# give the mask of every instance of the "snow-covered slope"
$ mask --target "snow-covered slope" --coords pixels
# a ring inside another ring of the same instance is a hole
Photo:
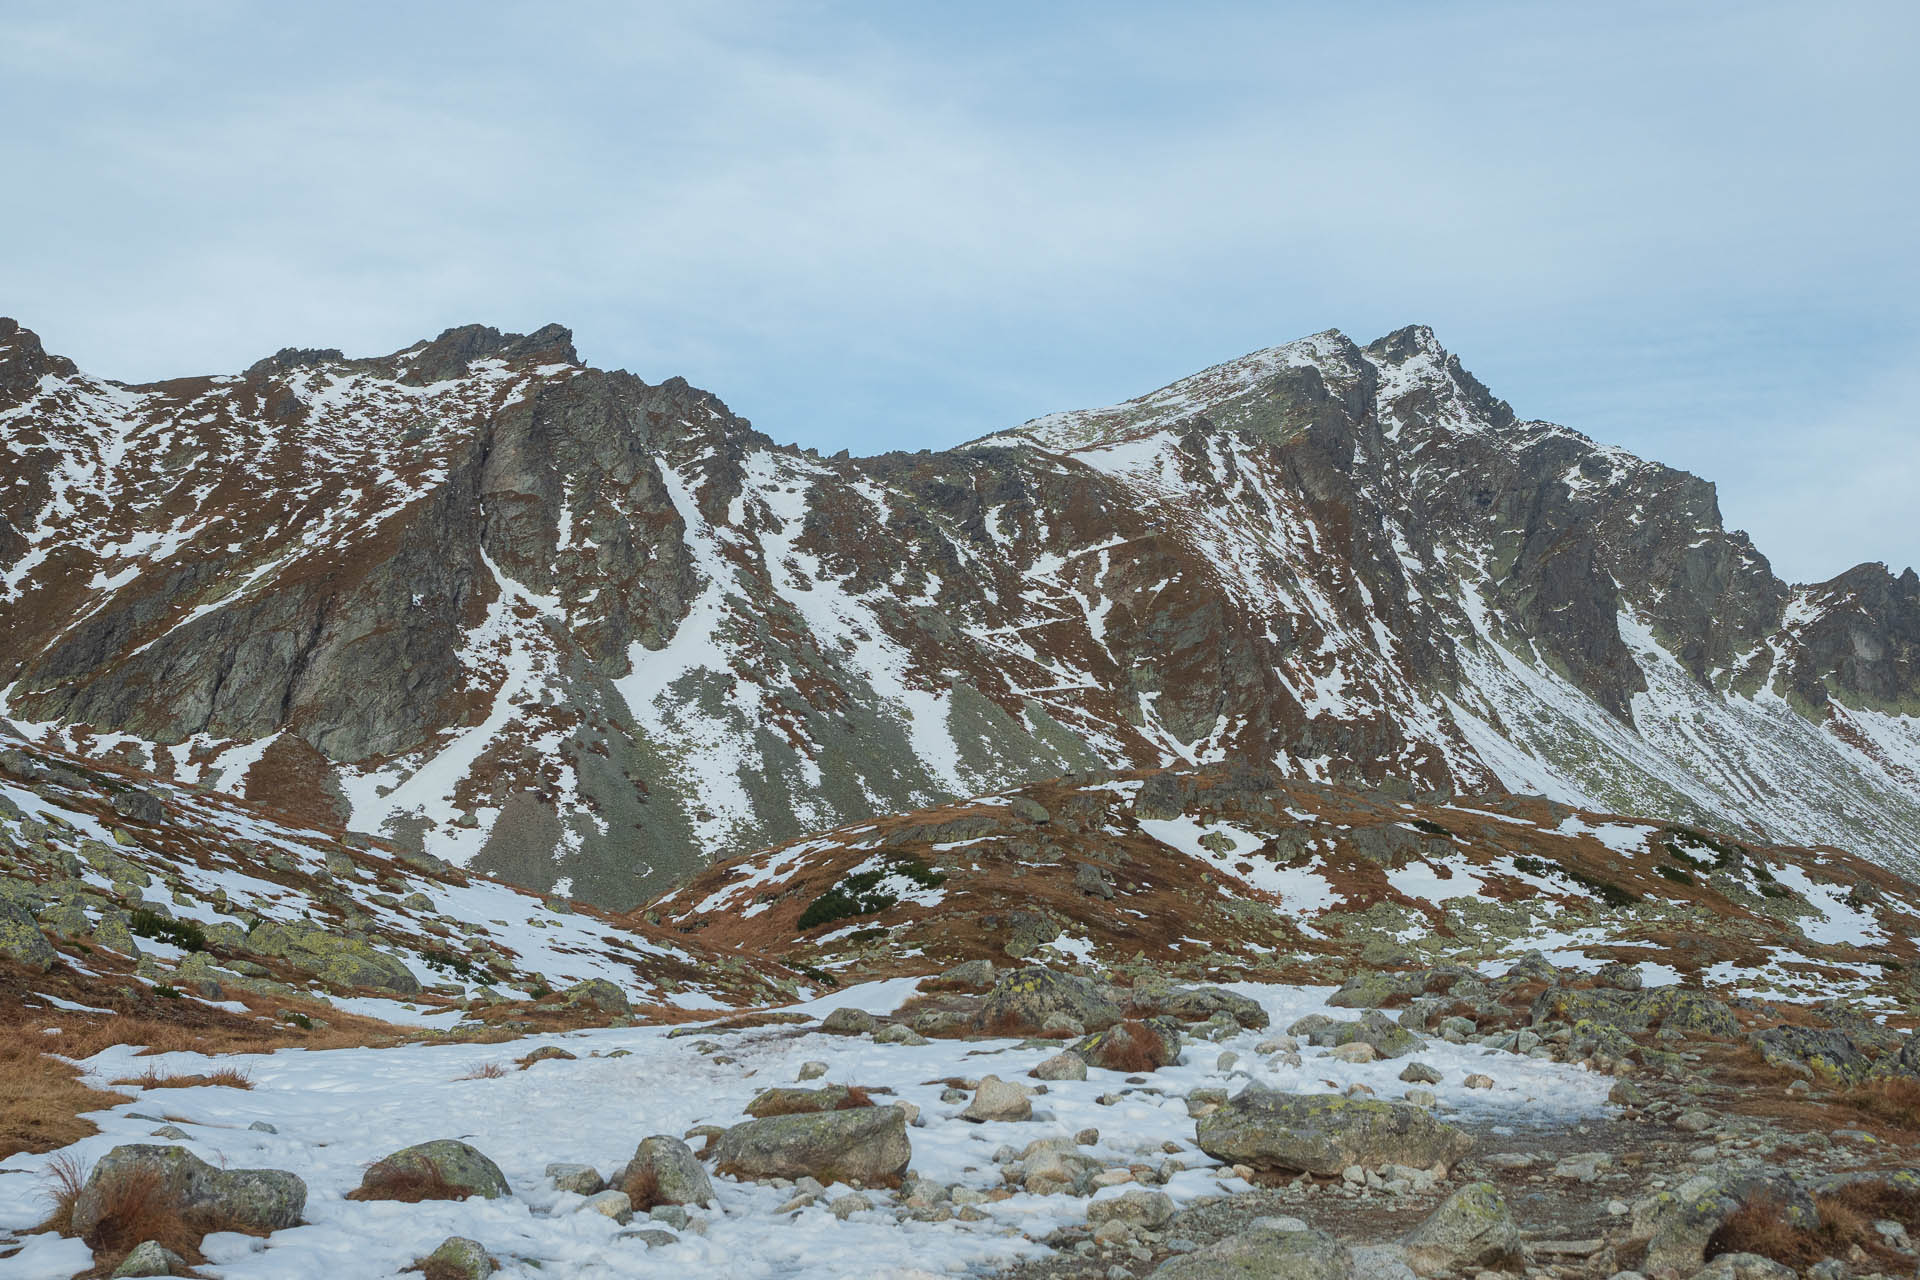
[[[1303,779],[1473,793],[1512,788],[1606,810],[1697,821],[1781,840],[1838,843],[1899,866],[1920,854],[1920,579],[1868,565],[1817,587],[1781,584],[1743,535],[1722,530],[1711,485],[1546,423],[1519,421],[1418,327],[1361,347],[1332,332],[1242,358],[1113,409],[1053,415],[950,452],[830,459],[772,442],[703,391],[584,368],[558,327],[520,338],[473,326],[376,360],[288,350],[237,376],[126,387],[79,373],[11,323],[0,327],[0,437],[14,474],[0,492],[0,713],[32,739],[244,795],[306,825],[367,831],[518,883],[625,908],[721,858],[834,825],[1084,769],[1251,759]]]

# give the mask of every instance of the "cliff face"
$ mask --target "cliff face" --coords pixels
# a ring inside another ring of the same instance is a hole
[[[378,831],[526,884],[625,906],[719,858],[813,830],[1076,770],[1248,758],[1300,778],[1429,791],[1537,790],[1574,804],[1848,845],[1897,864],[1920,858],[1920,583],[1868,565],[1811,588],[1781,584],[1743,534],[1722,529],[1712,485],[1545,423],[1519,421],[1419,327],[1361,347],[1332,332],[1255,354],[1112,409],[1054,415],[947,452],[836,460],[773,445],[704,391],[583,368],[562,328],[519,337],[472,326],[375,360],[288,349],[237,375],[128,387],[84,376],[13,323],[0,320],[0,443],[11,456],[0,500],[0,712],[27,734],[251,796],[305,822]]]

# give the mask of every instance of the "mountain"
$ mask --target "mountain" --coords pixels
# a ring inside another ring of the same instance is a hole
[[[814,831],[1070,773],[1239,760],[1303,781],[1380,788],[1390,800],[1513,792],[1784,843],[1842,845],[1897,869],[1920,867],[1920,578],[1867,564],[1820,585],[1783,584],[1743,533],[1724,530],[1711,484],[1548,423],[1519,420],[1419,326],[1361,346],[1332,331],[1226,363],[1121,406],[1048,416],[951,450],[855,459],[777,445],[703,390],[584,367],[561,327],[516,336],[473,325],[376,359],[289,348],[238,374],[129,386],[86,375],[7,320],[0,323],[0,433],[12,477],[0,494],[0,715],[29,741],[244,797],[302,826],[363,831],[523,885],[625,909],[722,859]]]

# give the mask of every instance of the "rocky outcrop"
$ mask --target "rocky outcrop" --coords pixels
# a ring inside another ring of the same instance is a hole
[[[751,1120],[727,1129],[717,1140],[712,1152],[716,1171],[742,1179],[813,1178],[824,1184],[842,1182],[852,1186],[895,1185],[908,1168],[912,1154],[906,1131],[906,1117],[899,1108],[888,1106]]]
[[[1220,1160],[1266,1169],[1331,1176],[1355,1165],[1370,1167],[1390,1163],[1422,1168],[1453,1163],[1471,1149],[1472,1137],[1412,1105],[1332,1094],[1287,1094],[1254,1084],[1197,1122],[1197,1141],[1202,1150]]]
[[[773,443],[707,392],[583,367],[564,328],[515,335],[472,324],[383,357],[284,349],[235,377],[124,387],[83,375],[10,320],[0,325],[0,403],[17,482],[0,495],[1,717],[93,732],[142,767],[238,791],[304,821],[377,832],[543,891],[566,879],[576,896],[624,909],[689,874],[703,857],[1076,770],[1223,755],[1314,778],[1422,793],[1493,790],[1549,776],[1615,810],[1869,849],[1893,862],[1920,855],[1920,578],[1867,565],[1815,587],[1782,584],[1743,534],[1724,529],[1710,483],[1514,414],[1417,325],[1363,346],[1331,332],[1232,361],[1121,406],[1051,416],[950,451],[832,459]],[[1002,954],[1027,958],[1058,935],[1057,920],[1010,910]],[[1077,891],[1103,900],[1120,891],[1111,867],[1079,860]],[[1041,848],[1055,818],[1042,807],[1024,820]]]
[[[115,1185],[132,1176],[152,1177],[165,1196],[183,1212],[220,1229],[265,1234],[299,1224],[308,1192],[303,1180],[290,1172],[268,1169],[216,1169],[180,1146],[128,1145],[113,1148],[94,1165],[71,1208],[71,1233],[90,1240],[106,1226],[104,1219],[116,1206]]]

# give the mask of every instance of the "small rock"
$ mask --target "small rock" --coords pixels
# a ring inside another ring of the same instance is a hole
[[[183,1257],[150,1240],[138,1244],[111,1273],[112,1280],[120,1280],[127,1277],[176,1277],[190,1274],[189,1268]]]
[[[1031,1073],[1035,1078],[1045,1081],[1084,1081],[1087,1077],[1087,1064],[1085,1059],[1069,1049],[1044,1060],[1035,1067]]]
[[[846,1035],[871,1034],[877,1025],[877,1020],[873,1014],[856,1008],[844,1007],[832,1010],[822,1022],[821,1030],[827,1034]]]
[[[807,1061],[800,1066],[797,1079],[802,1082],[818,1079],[825,1075],[828,1068],[826,1063],[821,1061]]]
[[[593,1212],[612,1219],[623,1226],[632,1220],[632,1202],[626,1193],[618,1190],[604,1190],[588,1196],[579,1207],[578,1212]]]
[[[1413,1084],[1432,1084],[1439,1083],[1443,1077],[1441,1072],[1426,1063],[1417,1061],[1407,1064],[1397,1078],[1402,1082]]]
[[[448,1238],[430,1254],[416,1261],[416,1266],[439,1280],[484,1280],[495,1272],[495,1267],[484,1246],[473,1239],[455,1236]]]
[[[1490,1076],[1479,1073],[1467,1075],[1463,1082],[1464,1086],[1469,1089],[1491,1090],[1494,1086],[1494,1081]]]
[[[829,1210],[835,1217],[843,1221],[855,1213],[870,1210],[874,1207],[873,1202],[864,1194],[857,1192],[850,1192],[837,1198],[830,1203]]]
[[[601,1175],[591,1165],[572,1163],[553,1163],[546,1166],[545,1175],[553,1181],[557,1189],[585,1196],[591,1196],[603,1190],[606,1184]]]
[[[970,1104],[961,1114],[961,1118],[978,1123],[993,1121],[1024,1121],[1032,1118],[1032,1106],[1029,1091],[1025,1086],[990,1075],[982,1079]]]

